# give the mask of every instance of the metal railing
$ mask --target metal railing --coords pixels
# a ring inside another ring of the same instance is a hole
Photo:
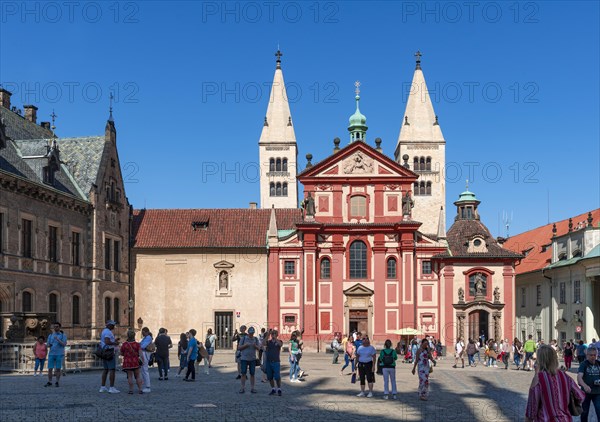
[[[0,343],[0,372],[9,372],[28,373],[33,372],[35,365],[35,356],[33,352],[34,343]],[[64,372],[70,372],[75,373],[84,370],[99,369],[103,369],[103,362],[93,354],[98,343],[97,341],[75,341],[69,343],[65,349],[65,353],[62,368]],[[118,350],[116,356],[119,357]],[[46,361],[45,367],[48,367]]]

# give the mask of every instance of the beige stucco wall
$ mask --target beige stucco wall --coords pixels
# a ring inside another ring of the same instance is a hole
[[[267,261],[266,251],[261,253],[245,250],[237,252],[225,253],[221,251],[200,251],[180,252],[175,250],[167,251],[138,251],[134,249],[134,275],[135,325],[140,317],[145,325],[155,334],[160,327],[166,327],[172,335],[194,328],[200,333],[205,333],[209,327],[214,328],[214,313],[220,311],[232,311],[234,325],[249,324],[257,326],[265,324],[267,320]],[[226,269],[229,273],[229,291],[223,295],[219,290],[218,276],[221,269],[214,268],[217,263],[234,266],[230,269]],[[236,312],[240,312],[240,317],[236,317]]]

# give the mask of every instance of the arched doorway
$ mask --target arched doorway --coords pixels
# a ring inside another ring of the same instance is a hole
[[[485,340],[489,339],[489,312],[481,309],[479,310],[475,310],[468,314],[468,334],[469,338],[475,339],[481,339],[483,335]]]

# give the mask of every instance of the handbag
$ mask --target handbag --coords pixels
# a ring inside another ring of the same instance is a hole
[[[356,383],[356,373],[354,373],[356,372],[352,373],[351,379],[351,383],[354,384]]]
[[[583,412],[582,402],[578,399],[574,392],[571,389],[570,394],[570,399],[568,405],[569,413],[573,416],[580,416]]]
[[[156,347],[154,343],[150,343],[145,349],[146,351],[152,353],[156,351]]]
[[[377,368],[376,373],[379,375],[383,375],[383,363],[381,359],[381,357],[380,355],[377,359]]]
[[[208,352],[206,348],[202,345],[199,348],[199,355],[203,356],[202,357],[202,358],[207,359],[208,357]]]

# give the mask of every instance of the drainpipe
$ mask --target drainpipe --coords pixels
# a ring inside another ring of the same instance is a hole
[[[551,340],[552,340],[553,335],[553,292],[552,277],[549,277],[544,274],[544,269],[542,269],[542,276],[548,280],[549,280],[550,294],[549,318],[550,323],[549,327],[550,329],[549,334],[550,338],[546,340],[548,345]]]
[[[416,230],[413,234],[413,289],[414,301],[413,299],[414,307],[414,320],[415,328],[417,328],[417,296],[418,298],[417,289],[417,246],[416,248],[417,242],[417,235]]]

